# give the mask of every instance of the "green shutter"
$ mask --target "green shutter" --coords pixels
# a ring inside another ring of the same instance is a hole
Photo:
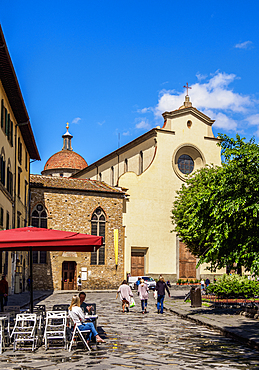
[[[3,128],[4,122],[4,101],[2,98],[1,103],[1,128]]]
[[[0,226],[4,227],[3,226],[3,221],[4,211],[2,207],[1,206],[0,213]]]
[[[10,125],[10,143],[12,147],[13,145],[13,123],[11,120]]]
[[[8,135],[8,113],[6,107],[5,110],[5,134]]]

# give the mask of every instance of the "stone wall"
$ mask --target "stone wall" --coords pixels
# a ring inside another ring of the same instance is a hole
[[[109,194],[105,193],[73,190],[51,189],[47,189],[43,187],[31,187],[31,211],[39,202],[45,207],[48,214],[48,228],[69,231],[91,234],[91,216],[97,207],[101,207],[105,213],[106,217],[105,260],[105,265],[91,265],[90,252],[83,253],[71,250],[71,252],[49,252],[47,258],[47,264],[33,264],[34,284],[34,289],[47,289],[62,290],[62,263],[65,261],[74,261],[76,265],[75,277],[84,269],[87,270],[87,280],[82,280],[82,289],[98,289],[117,288],[121,283],[124,278],[124,229],[122,225],[122,219],[124,194]],[[118,266],[117,271],[115,264],[114,241],[114,229],[118,229],[119,240],[118,257]]]

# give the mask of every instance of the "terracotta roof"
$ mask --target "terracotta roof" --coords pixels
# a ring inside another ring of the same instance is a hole
[[[44,167],[44,172],[45,170],[56,169],[74,169],[79,170],[83,169],[88,166],[87,162],[85,160],[82,156],[75,152],[71,150],[61,150],[50,157],[46,163]]]
[[[90,191],[99,192],[104,192],[115,193],[123,195],[125,192],[121,190],[111,186],[103,182],[87,179],[75,179],[71,178],[57,177],[38,175],[34,175],[30,174],[30,186],[36,188],[34,187],[53,188],[65,189],[76,190]]]
[[[23,138],[31,159],[40,160],[40,156],[38,150],[32,130],[28,114],[23,98],[15,71],[10,57],[1,26],[0,24],[0,79],[8,99],[14,115],[17,122],[17,124],[21,124],[20,129]]]

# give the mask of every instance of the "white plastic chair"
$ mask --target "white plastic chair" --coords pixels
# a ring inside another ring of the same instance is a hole
[[[0,353],[2,353],[2,349],[3,345],[5,348],[5,344],[9,345],[11,333],[10,332],[10,313],[6,312],[6,313],[1,312],[0,315],[1,319],[3,316],[3,318],[1,321],[1,327],[2,331],[1,335],[2,341],[1,346]]]
[[[87,342],[84,337],[84,334],[88,334],[92,331],[90,330],[79,330],[78,326],[75,322],[74,325],[72,338],[70,342],[69,349],[69,351],[71,351],[73,343],[74,343],[75,339],[77,339],[77,341],[79,337],[84,344],[88,350],[88,351],[92,351],[91,350]],[[72,318],[71,319],[73,322]]]
[[[45,349],[47,350],[49,347],[49,341],[60,341],[64,342],[64,347],[66,350],[67,344],[66,334],[67,318],[67,312],[65,311],[47,311],[46,315],[46,319],[44,335]]]
[[[36,331],[37,319],[36,314],[17,314],[16,316],[14,329],[13,330],[11,336],[14,340],[13,350],[16,351],[17,347],[17,344],[23,342],[23,343],[32,342],[32,350],[33,352],[36,348],[37,342]]]

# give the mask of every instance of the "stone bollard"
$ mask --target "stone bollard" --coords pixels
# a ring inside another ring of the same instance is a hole
[[[200,286],[194,287],[196,286],[192,286],[191,289],[190,293],[191,299],[191,307],[201,307],[202,305],[201,294],[201,290]]]

